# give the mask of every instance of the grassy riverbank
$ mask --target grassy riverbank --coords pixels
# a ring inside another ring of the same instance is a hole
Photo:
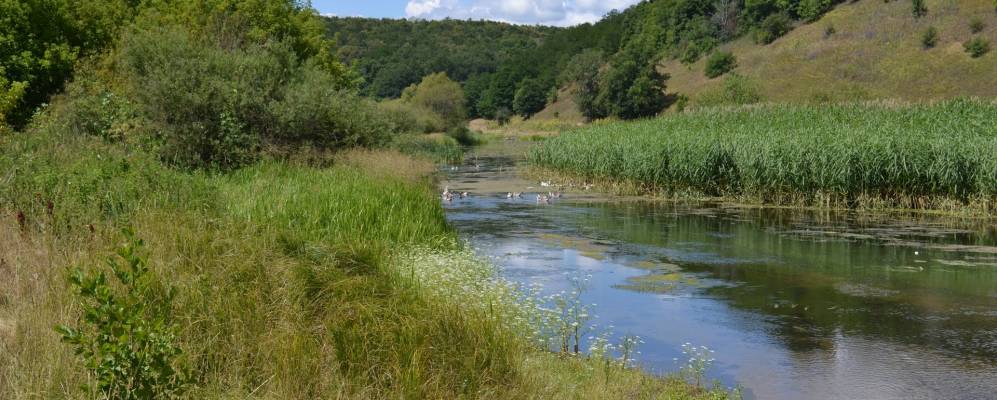
[[[155,286],[175,289],[171,301],[155,292],[141,293],[149,309],[168,308],[168,320],[179,328],[176,340],[184,355],[176,361],[191,370],[190,398],[712,398],[726,394],[698,390],[674,378],[658,378],[599,359],[560,355],[543,350],[530,316],[535,310],[522,304],[509,284],[493,279],[493,268],[464,249],[446,222],[430,177],[434,164],[383,151],[353,151],[337,154],[327,169],[283,161],[265,161],[228,173],[181,172],[164,166],[139,143],[114,142],[47,129],[43,118],[30,131],[0,137],[0,332],[0,398],[87,398],[77,387],[91,381],[83,362],[52,328],[58,324],[77,325],[82,312],[66,278],[70,266],[96,271],[121,239],[119,228],[130,225],[144,241]]]
[[[929,105],[910,105],[883,103],[796,106],[778,105],[706,109],[680,115],[628,123],[607,124],[565,134],[539,145],[528,154],[533,165],[586,179],[618,183],[648,193],[690,198],[726,198],[749,203],[827,207],[936,209],[992,215],[997,207],[997,133],[997,104],[980,100],[958,100]]]

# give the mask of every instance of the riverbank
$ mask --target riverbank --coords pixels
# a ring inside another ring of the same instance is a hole
[[[170,297],[157,290],[139,294],[149,310],[164,310],[183,355],[172,361],[191,375],[185,395],[194,398],[634,398],[714,398],[728,394],[698,389],[675,378],[658,378],[608,359],[561,355],[543,349],[522,321],[524,309],[501,280],[489,279],[492,267],[469,254],[446,221],[430,176],[436,169],[432,163],[381,151],[353,151],[336,155],[324,168],[286,161],[266,161],[228,173],[183,172],[167,168],[139,144],[37,130],[0,137],[0,206],[0,276],[0,397],[14,399],[35,397],[86,398],[77,387],[92,382],[82,359],[52,330],[56,325],[81,326],[81,306],[67,279],[68,267],[97,272],[122,238],[118,230],[130,226],[144,242],[154,288],[173,288]],[[476,271],[475,281],[456,281],[456,272]],[[471,293],[494,301],[487,303],[466,301]],[[449,273],[450,279],[431,279]]]
[[[775,105],[709,109],[644,121],[600,125],[550,138],[530,151],[527,159],[549,178],[555,170],[562,180],[598,181],[607,186],[635,193],[687,199],[721,199],[737,203],[824,208],[933,210],[964,214],[993,215],[997,210],[997,160],[992,156],[997,150],[997,104],[980,100],[958,100],[922,105],[879,103],[803,106]]]

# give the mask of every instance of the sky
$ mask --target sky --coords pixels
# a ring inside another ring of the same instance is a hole
[[[379,18],[401,18],[440,19],[448,17],[458,19],[486,19],[521,24],[536,24],[560,26],[569,26],[587,22],[594,22],[613,9],[622,10],[638,2],[640,0],[352,0],[312,0],[312,6],[325,15],[370,17]]]

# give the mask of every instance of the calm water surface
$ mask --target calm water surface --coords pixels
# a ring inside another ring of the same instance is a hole
[[[663,373],[676,372],[683,362],[680,346],[687,342],[715,349],[716,362],[707,374],[728,386],[741,384],[747,398],[774,399],[997,399],[997,229],[992,222],[909,215],[755,209],[705,204],[684,205],[607,197],[584,191],[569,192],[553,205],[537,205],[534,193],[547,189],[516,174],[523,150],[500,144],[490,146],[448,174],[450,190],[471,191],[472,197],[445,205],[451,223],[485,256],[493,257],[507,278],[524,283],[541,283],[551,292],[568,288],[569,278],[592,274],[592,285],[584,294],[586,301],[595,304],[598,325],[613,325],[616,334],[637,334],[645,340],[639,360],[647,370]],[[513,191],[525,191],[524,200],[507,200],[504,194]]]

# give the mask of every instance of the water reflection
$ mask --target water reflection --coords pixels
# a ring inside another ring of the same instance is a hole
[[[548,207],[527,200],[509,201],[501,195],[508,191],[529,191],[533,183],[514,175],[515,159],[482,156],[479,168],[464,168],[452,173],[450,188],[473,191],[473,198],[446,206],[452,223],[484,253],[496,257],[508,277],[526,282],[542,282],[558,291],[568,277],[591,273],[596,284],[587,295],[606,324],[614,324],[618,332],[645,336],[644,366],[656,371],[674,371],[681,344],[687,341],[714,347],[719,363],[711,375],[729,384],[741,383],[750,395],[765,398],[991,398],[997,391],[997,229],[990,222],[956,220],[924,215],[880,214],[737,208],[705,204],[687,205],[638,201],[617,201],[582,192],[568,193],[568,198]]]

